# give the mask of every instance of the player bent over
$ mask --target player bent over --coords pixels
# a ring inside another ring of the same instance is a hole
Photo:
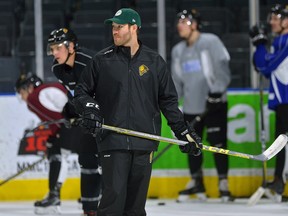
[[[34,202],[35,210],[35,214],[60,214],[60,193],[61,187],[66,178],[67,170],[67,158],[70,152],[71,152],[69,144],[69,134],[67,130],[63,125],[57,124],[52,124],[48,126],[52,132],[48,139],[46,144],[47,148],[47,155],[49,162],[49,194],[42,200]],[[42,79],[31,73],[26,74],[22,74],[17,81],[15,87],[18,94],[20,94],[22,100],[26,102],[29,110],[36,114],[42,121],[51,121],[63,118],[62,113],[63,108],[68,99],[67,98],[65,89],[60,83],[43,84]]]

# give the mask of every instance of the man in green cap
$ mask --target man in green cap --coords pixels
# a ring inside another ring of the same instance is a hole
[[[187,126],[184,120],[182,112],[178,109],[178,102],[177,93],[170,73],[167,69],[166,63],[159,54],[142,44],[138,39],[138,30],[141,26],[141,19],[137,12],[128,8],[124,8],[117,11],[113,18],[105,20],[105,23],[112,25],[112,32],[114,44],[101,51],[94,56],[90,65],[86,67],[75,89],[75,108],[82,118],[81,125],[90,133],[96,134],[98,140],[97,144],[102,167],[103,193],[96,216],[146,216],[145,206],[152,168],[153,152],[157,150],[159,142],[119,134],[101,130],[102,124],[105,119],[105,124],[158,135],[161,135],[161,111],[167,119],[169,125],[179,139],[187,141],[187,144],[180,147],[181,152],[196,155],[201,154],[201,138],[197,136],[193,129]]]

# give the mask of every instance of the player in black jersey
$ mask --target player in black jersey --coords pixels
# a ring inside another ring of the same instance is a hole
[[[47,52],[48,55],[54,55],[54,60],[52,70],[59,82],[63,84],[68,91],[68,96],[69,100],[63,110],[64,117],[71,119],[79,116],[74,111],[74,107],[72,103],[72,99],[74,95],[74,89],[84,68],[88,65],[94,53],[93,51],[79,47],[77,38],[73,31],[65,28],[61,28],[51,32],[48,39]],[[99,199],[100,201],[101,167],[99,164],[97,145],[94,137],[90,134],[85,134],[80,127],[77,127],[77,133],[79,133],[79,144],[76,151],[79,155],[79,162],[81,169],[81,199],[83,206],[84,215],[92,216],[96,215]]]

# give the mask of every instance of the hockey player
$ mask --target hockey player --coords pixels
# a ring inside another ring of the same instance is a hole
[[[201,140],[194,131],[184,123],[183,115],[178,108],[177,95],[170,73],[165,62],[158,53],[142,44],[138,39],[138,31],[141,26],[141,20],[139,15],[135,10],[128,8],[122,8],[116,12],[113,18],[107,19],[104,23],[112,25],[112,32],[114,44],[97,53],[92,60],[92,64],[86,67],[76,87],[74,100],[76,109],[83,119],[82,125],[88,132],[98,134],[99,142],[97,142],[103,171],[103,192],[98,211],[97,216],[117,215],[136,216],[146,216],[145,206],[152,166],[153,151],[157,150],[158,142],[134,137],[127,136],[101,130],[103,118],[106,124],[159,135],[161,131],[161,111],[167,119],[168,123],[179,139],[187,141],[187,144],[180,148],[182,152],[197,155],[201,153]]]
[[[57,124],[51,124],[49,126],[52,132],[48,139],[46,144],[47,148],[47,155],[49,162],[49,191],[48,195],[45,199],[35,202],[35,214],[60,214],[60,190],[62,185],[65,180],[67,171],[67,162],[66,160],[70,151],[69,143],[67,143],[67,130],[63,125]],[[36,114],[42,121],[51,121],[63,118],[62,111],[64,106],[67,101],[66,90],[60,83],[43,84],[42,79],[31,73],[26,74],[22,74],[17,81],[15,86],[16,90],[21,96],[22,100],[26,102],[29,110]]]
[[[69,100],[64,109],[64,114],[66,118],[74,118],[79,116],[74,112],[74,107],[71,100],[74,95],[74,89],[84,68],[89,64],[94,53],[93,51],[79,47],[77,37],[71,29],[61,28],[51,32],[48,39],[47,54],[55,56],[52,68],[54,75],[58,78],[59,82],[63,84],[68,91],[68,96]],[[90,134],[85,134],[82,128],[78,127],[79,138],[81,137],[78,148],[79,159],[79,163],[81,167],[81,200],[83,207],[84,215],[92,216],[96,214],[97,209],[100,198],[101,172],[101,168],[99,164],[97,145],[94,137]]]
[[[230,82],[229,55],[223,44],[217,36],[213,34],[200,32],[201,25],[199,12],[195,10],[184,10],[177,15],[177,26],[178,34],[183,39],[172,48],[171,63],[172,76],[178,93],[178,97],[184,99],[183,105],[184,119],[187,121],[192,122],[196,117],[206,115],[195,126],[196,133],[202,135],[206,125],[207,137],[210,144],[217,147],[226,149],[227,145],[227,102],[226,91]],[[205,188],[203,181],[203,177],[202,164],[203,160],[202,156],[196,157],[192,155],[188,155],[189,166],[192,179],[187,186],[185,190],[180,191],[178,201],[184,201],[192,194],[196,194],[200,200],[206,200]],[[215,162],[219,180],[219,188],[221,199],[225,202],[231,199],[227,181],[228,167],[228,155],[214,154]]]
[[[271,30],[276,36],[273,41],[271,52],[266,49],[267,41],[267,32],[262,28],[257,25],[253,26],[250,31],[250,35],[253,45],[257,48],[253,56],[253,60],[256,70],[270,80],[268,107],[275,112],[276,116],[275,128],[276,130],[275,134],[276,138],[280,134],[288,134],[288,126],[287,122],[288,116],[288,70],[287,72],[288,64],[288,6],[284,7],[282,5],[278,4],[271,8],[268,18],[269,23],[271,26]],[[280,201],[285,187],[286,180],[283,173],[285,162],[285,147],[276,155],[276,164],[274,174],[274,180],[266,185],[278,195],[278,201]]]

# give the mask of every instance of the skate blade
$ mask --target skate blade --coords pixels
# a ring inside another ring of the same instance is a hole
[[[235,201],[234,200],[234,198],[230,196],[221,196],[221,202],[223,203],[227,203]]]
[[[196,196],[196,200],[198,200],[202,202],[206,201],[207,199],[207,197],[205,193],[195,193],[197,194],[192,194]],[[185,202],[189,200],[191,200],[191,196],[189,195],[179,195],[176,201],[177,202]]]
[[[38,215],[60,215],[61,213],[61,211],[60,206],[51,206],[47,207],[35,207],[34,213]]]

